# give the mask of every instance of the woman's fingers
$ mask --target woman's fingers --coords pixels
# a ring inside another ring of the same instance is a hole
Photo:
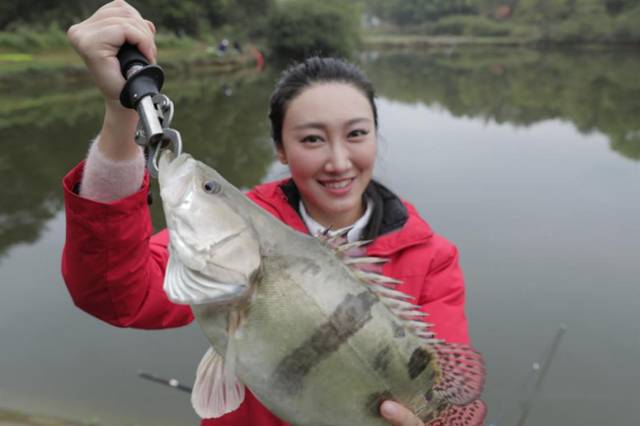
[[[421,420],[405,407],[390,400],[383,402],[380,409],[381,414],[392,426],[424,426]]]
[[[155,26],[150,21],[143,19],[137,10],[123,0],[115,0],[98,9],[93,15],[81,23],[71,26],[68,31],[68,37],[74,48],[83,59],[97,84],[107,99],[116,100],[124,83],[116,56],[121,46],[126,42],[136,46],[151,64],[156,62],[157,49],[154,42]]]

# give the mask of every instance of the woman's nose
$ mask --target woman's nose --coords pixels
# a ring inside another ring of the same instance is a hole
[[[325,165],[325,169],[327,172],[339,174],[348,171],[352,166],[350,152],[344,141],[338,141],[330,144],[330,151],[329,156]]]

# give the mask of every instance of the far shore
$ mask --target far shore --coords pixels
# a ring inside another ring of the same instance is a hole
[[[437,36],[418,34],[376,33],[369,33],[362,36],[363,44],[366,48],[375,49],[383,49],[445,47],[466,46],[527,46],[534,47],[543,46],[547,47],[554,46],[560,47],[565,46],[579,47],[600,46],[625,47],[640,48],[640,44],[635,43],[602,43],[582,42],[570,43],[548,42],[533,38],[502,36],[497,37],[483,36],[451,36],[443,35]]]

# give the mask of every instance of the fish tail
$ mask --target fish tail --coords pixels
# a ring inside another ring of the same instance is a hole
[[[454,405],[464,406],[479,398],[484,386],[486,374],[483,359],[480,353],[468,345],[455,343],[443,343],[430,346],[435,351],[436,359],[436,367],[440,373],[433,390],[434,395]]]
[[[436,419],[427,423],[426,426],[482,426],[487,412],[486,404],[480,400],[476,400],[466,405],[450,405],[444,409]]]

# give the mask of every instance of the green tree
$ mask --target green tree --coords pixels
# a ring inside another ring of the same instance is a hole
[[[313,55],[331,55],[348,57],[353,52],[359,41],[359,10],[352,4],[346,4],[338,0],[325,0],[321,2],[314,0],[293,0],[280,3],[272,12],[268,20],[269,33],[267,41],[272,52],[277,58],[285,60],[292,59],[300,59]]]

